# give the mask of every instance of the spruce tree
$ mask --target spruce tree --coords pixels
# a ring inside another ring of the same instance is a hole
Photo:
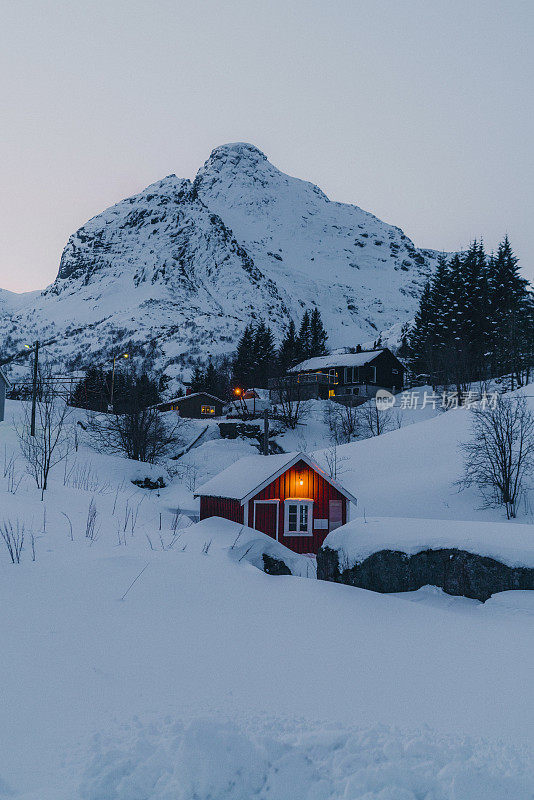
[[[489,356],[491,326],[490,319],[490,304],[487,262],[482,242],[474,241],[465,255],[462,264],[462,269],[464,312],[462,328],[459,332],[463,343],[469,377],[481,380],[487,377],[485,366]]]
[[[493,314],[493,325],[496,349],[495,356],[496,367],[501,374],[508,373],[516,376],[518,380],[522,361],[521,352],[524,348],[522,337],[523,324],[521,320],[523,314],[528,314],[529,301],[528,282],[519,275],[518,260],[514,254],[507,235],[499,247],[492,264],[492,273],[490,277],[490,292]]]
[[[298,360],[301,361],[311,357],[311,325],[310,314],[308,310],[306,310],[301,321],[298,337]]]
[[[212,360],[210,358],[205,372],[204,379],[205,386],[204,387],[207,392],[212,394],[218,397],[219,377],[217,370],[213,364]]]
[[[192,376],[190,382],[190,388],[192,392],[198,392],[204,390],[205,386],[205,373],[202,364],[196,364],[194,368]]]
[[[279,373],[283,375],[298,362],[299,356],[299,342],[298,344],[295,322],[291,319],[278,351],[277,360],[277,365]]]
[[[233,365],[233,379],[234,385],[245,389],[251,387],[254,381],[255,359],[254,347],[255,341],[254,328],[252,324],[246,325],[246,327],[238,343],[236,354]]]
[[[253,351],[253,357],[254,365],[252,386],[255,385],[259,387],[266,388],[268,384],[268,379],[274,373],[276,355],[274,337],[270,328],[262,321],[258,325],[254,332]]]
[[[95,411],[106,411],[109,401],[110,395],[111,375],[108,371],[107,373],[99,366],[88,367],[85,375],[76,385],[69,399],[69,404],[73,406]]]
[[[482,242],[473,241],[466,253],[455,254],[449,262],[441,256],[432,281],[425,286],[410,337],[409,343],[412,366],[416,374],[429,374],[434,383],[442,385],[454,384],[460,394],[469,381],[486,379],[493,376],[510,374],[512,387],[522,381],[522,376],[532,365],[534,304],[527,283],[520,275],[517,260],[506,236],[499,248],[496,256],[487,257]]]
[[[421,296],[418,310],[416,314],[413,327],[411,332],[409,345],[412,365],[412,369],[416,376],[423,374],[429,374],[432,370],[431,362],[432,354],[432,300],[431,285],[429,281],[425,285]]]
[[[312,312],[310,318],[310,357],[313,357],[327,355],[328,351],[326,345],[326,343],[328,336],[322,322],[321,315],[319,310],[316,306]]]

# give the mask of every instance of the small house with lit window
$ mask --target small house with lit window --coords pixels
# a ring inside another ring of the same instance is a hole
[[[403,363],[387,348],[367,350],[357,347],[355,352],[333,354],[308,359],[298,364],[289,370],[286,376],[274,379],[269,383],[271,403],[281,402],[280,395],[288,399],[330,399],[343,403],[359,403],[373,397],[379,389],[385,389],[395,394],[403,389],[406,369]]]
[[[268,456],[259,455],[243,458],[224,470],[198,489],[194,495],[200,498],[200,519],[219,516],[261,531],[298,553],[317,553],[328,533],[350,520],[350,503],[356,504],[356,498],[337,481],[331,478],[309,455],[297,452]]]
[[[178,412],[179,416],[184,418],[205,419],[221,416],[223,413],[224,401],[217,397],[205,392],[195,392],[181,397],[177,397],[157,405],[158,410],[163,412],[170,411]]]

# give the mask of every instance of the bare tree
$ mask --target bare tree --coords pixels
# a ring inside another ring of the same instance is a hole
[[[99,414],[93,413],[88,416],[87,429],[93,446],[98,450],[122,455],[138,461],[152,463],[168,454],[172,447],[182,443],[180,432],[182,424],[180,420],[170,426],[158,410],[152,407],[146,408],[133,406],[122,413]]]
[[[0,535],[7,549],[12,563],[20,563],[25,537],[25,525],[17,520],[14,525],[10,520],[5,520],[0,527]],[[34,543],[33,534],[32,537],[33,559],[35,561]]]
[[[308,413],[308,405],[303,401],[300,388],[300,384],[292,379],[282,377],[276,380],[274,388],[276,403],[280,419],[287,428],[294,429],[297,427],[298,423],[305,419]]]
[[[361,434],[364,438],[368,438],[380,435],[395,428],[395,421],[393,417],[393,412],[391,408],[382,409],[377,405],[376,401],[371,399],[357,408],[358,415]]]
[[[484,499],[485,507],[504,505],[508,519],[515,518],[519,501],[527,487],[526,480],[534,474],[534,415],[529,411],[525,397],[509,397],[499,396],[494,407],[486,408],[481,404],[472,408],[472,438],[461,445],[465,458],[464,473],[462,478],[458,483],[461,488],[476,486]]]
[[[72,412],[64,399],[59,396],[50,367],[46,364],[39,370],[39,381],[36,405],[36,422],[35,435],[31,436],[31,403],[25,403],[23,422],[17,430],[21,452],[27,463],[28,471],[35,480],[42,497],[47,487],[50,470],[68,456],[70,448],[70,427],[67,423]]]
[[[350,401],[345,404],[334,402],[329,402],[325,408],[324,419],[329,431],[330,439],[333,444],[342,444],[351,442],[359,436],[361,432],[361,418],[358,410],[358,406],[355,401]]]
[[[87,515],[86,524],[85,537],[92,542],[96,541],[98,536],[98,532],[96,528],[96,523],[98,514],[95,501],[93,496],[90,502]]]
[[[347,456],[340,456],[338,450],[338,444],[334,441],[330,448],[325,451],[324,455],[327,467],[327,471],[331,478],[336,479],[346,470],[342,465],[349,460]]]

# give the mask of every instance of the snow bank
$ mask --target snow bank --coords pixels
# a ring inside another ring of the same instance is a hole
[[[356,519],[330,533],[325,540],[323,546],[337,551],[352,565],[363,561],[374,553],[384,550],[398,551],[411,555],[427,550],[455,548],[474,554],[492,558],[510,567],[525,567],[534,568],[534,525],[493,522],[474,522],[432,519],[400,518],[384,518]]]
[[[253,797],[263,800],[333,800],[340,798],[368,800],[510,800],[531,800],[534,772],[528,767],[523,753],[503,746],[491,746],[482,741],[443,736],[428,731],[412,734],[383,726],[364,729],[292,725],[284,730],[284,723],[272,723],[260,731],[228,721],[199,718],[185,723],[173,721],[151,725],[138,723],[124,731],[121,738],[97,739],[80,790],[82,800],[192,800],[249,800]]]
[[[263,557],[264,553],[275,559],[283,561],[291,571],[292,575],[307,577],[316,577],[315,561],[308,556],[295,553],[271,537],[259,531],[220,517],[211,517],[189,527],[182,534],[181,540],[185,543],[194,542],[198,545],[202,544],[209,545],[209,550],[222,550],[233,560],[237,562],[245,561],[263,571],[264,567]]]

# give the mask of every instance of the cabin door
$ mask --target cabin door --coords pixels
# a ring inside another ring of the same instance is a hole
[[[342,520],[343,508],[343,500],[335,500],[331,499],[329,502],[329,532],[339,527],[343,524]]]
[[[253,527],[258,530],[278,540],[278,517],[279,503],[276,499],[269,501],[254,501],[254,522]]]

